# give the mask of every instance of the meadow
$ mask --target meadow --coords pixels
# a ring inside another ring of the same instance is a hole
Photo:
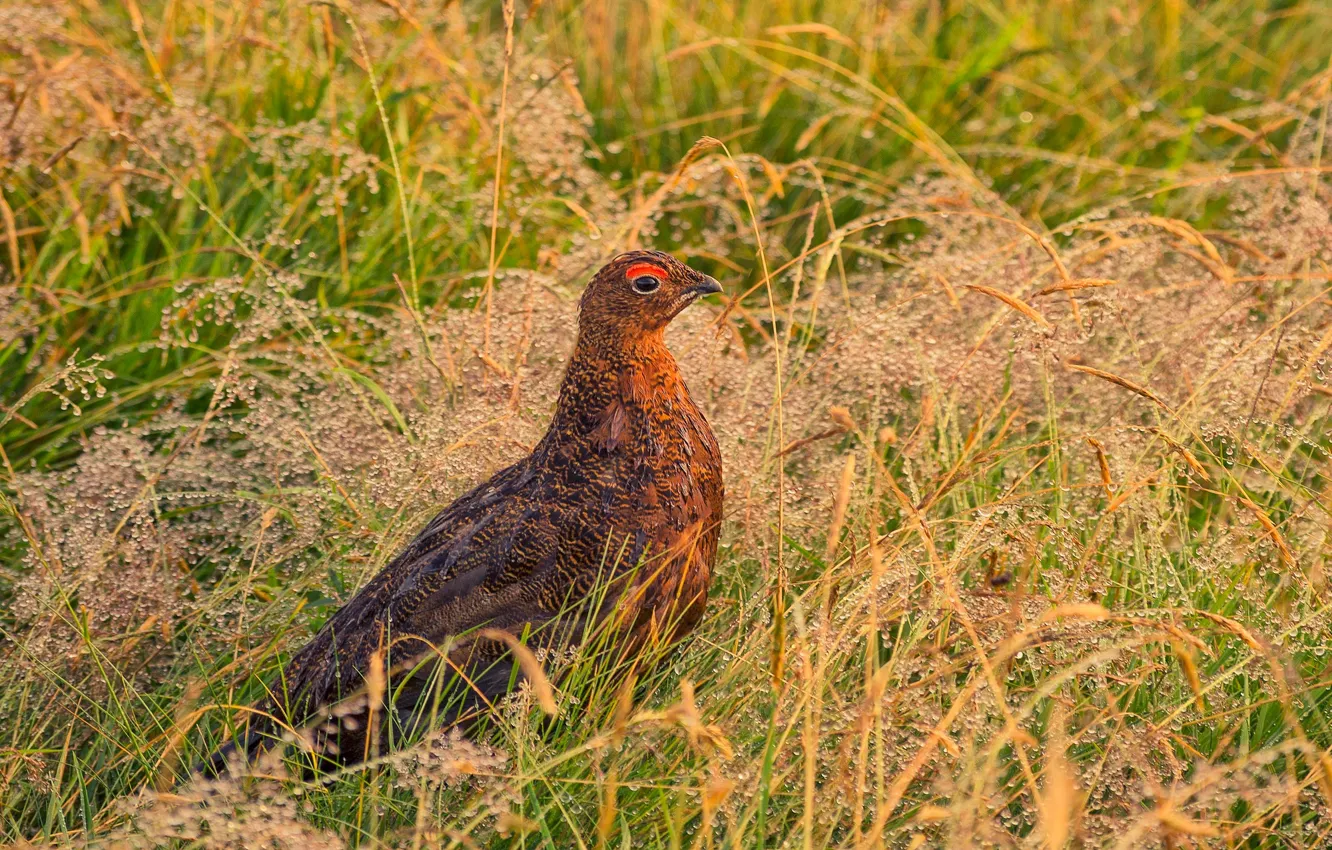
[[[1332,847],[1332,410],[1332,6],[1318,0],[1068,2],[1020,0],[608,0],[480,3],[445,0],[3,0],[0,4],[0,843],[25,847],[1093,848]],[[667,337],[723,448],[728,514],[707,617],[696,633],[629,687],[610,682],[585,655],[551,659],[554,706],[530,688],[510,697],[484,735],[436,734],[360,767],[317,778],[274,758],[218,780],[190,779],[187,767],[222,741],[267,679],[445,503],[534,445],[550,416],[583,283],[607,256],[636,245],[669,251],[720,280],[726,292],[683,313]]]

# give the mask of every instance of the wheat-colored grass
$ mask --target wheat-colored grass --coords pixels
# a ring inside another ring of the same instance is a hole
[[[0,12],[0,841],[104,847],[1332,847],[1329,475],[1332,19],[1320,4],[809,2],[281,3],[174,0],[112,4],[10,2]],[[242,776],[189,781],[186,767],[225,737],[284,659],[394,554],[435,510],[540,438],[569,348],[579,287],[606,256],[632,244],[671,250],[725,283],[727,301],[688,310],[669,339],[724,448],[729,508],[708,617],[691,639],[626,679],[591,651],[537,659],[557,674],[503,702],[483,735],[431,734],[353,769],[316,779],[274,753]]]

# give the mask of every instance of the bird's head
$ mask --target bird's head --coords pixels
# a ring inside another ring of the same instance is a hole
[[[605,333],[629,337],[658,333],[680,312],[700,297],[721,292],[721,286],[714,278],[696,271],[667,254],[656,251],[639,250],[621,254],[615,257],[596,274],[585,290],[580,301],[579,322],[580,333],[599,335]]]

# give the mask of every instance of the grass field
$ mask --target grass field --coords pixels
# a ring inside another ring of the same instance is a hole
[[[1332,847],[1332,432],[1332,6],[1322,2],[1189,2],[548,0],[544,3],[4,0],[0,23],[0,841],[21,846],[678,848],[769,847]],[[321,782],[269,760],[246,776],[187,784],[186,767],[217,744],[282,663],[443,505],[540,438],[571,343],[577,293],[601,260],[632,245],[669,250],[722,281],[727,299],[687,310],[668,337],[723,446],[729,512],[706,622],[630,692],[609,685],[586,658],[561,658],[554,718],[521,692],[477,741],[442,735]]]

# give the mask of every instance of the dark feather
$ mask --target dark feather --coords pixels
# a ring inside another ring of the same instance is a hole
[[[477,637],[480,629],[500,629],[550,648],[576,644],[613,610],[618,643],[630,651],[653,635],[673,640],[692,629],[702,613],[717,545],[723,495],[718,445],[663,342],[664,326],[699,292],[716,290],[716,284],[662,253],[636,252],[618,257],[595,277],[581,301],[578,339],[548,432],[531,454],[468,492],[442,511],[290,660],[259,710],[273,719],[252,720],[243,734],[200,767],[216,773],[233,753],[251,757],[275,741],[278,728],[315,726],[314,742],[344,764],[364,758],[376,733],[414,728],[425,718],[451,724],[494,703],[519,679],[502,643]],[[372,707],[363,691],[372,663],[388,670],[390,704]],[[651,297],[632,292],[624,270],[640,273],[647,262],[667,276]],[[593,610],[587,598],[598,582],[609,582],[610,596]],[[372,716],[400,724],[369,727]]]

